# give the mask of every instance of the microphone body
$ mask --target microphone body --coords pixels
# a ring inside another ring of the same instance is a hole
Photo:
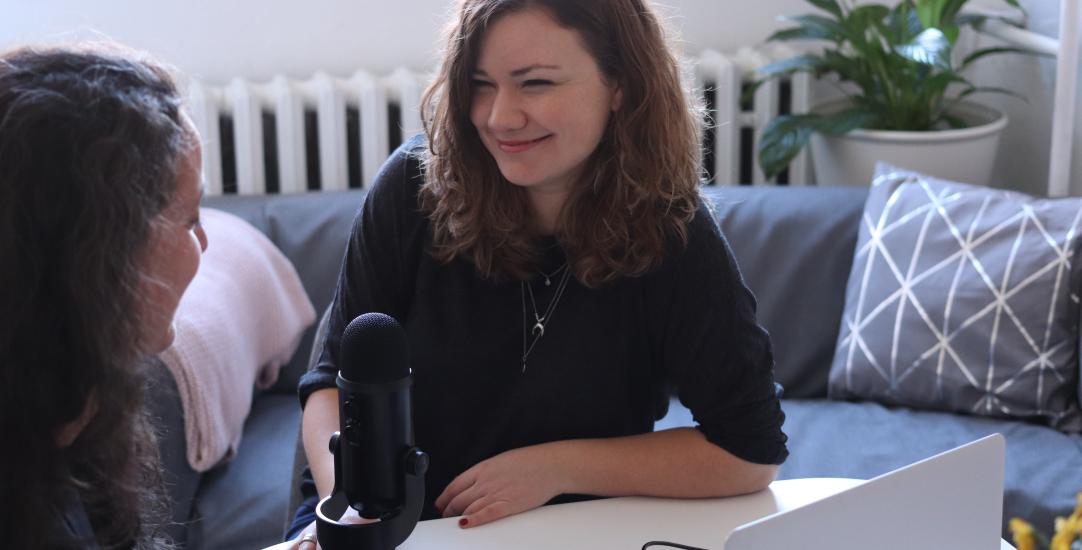
[[[342,464],[342,488],[349,503],[363,518],[378,519],[397,511],[404,505],[406,499],[404,481],[407,455],[414,446],[411,397],[412,380],[404,331],[393,318],[379,313],[368,313],[355,318],[345,330],[341,343],[338,379],[340,416],[340,444]]]
[[[344,331],[339,352],[339,373],[337,379],[339,394],[340,431],[332,435],[329,446],[334,458],[335,485],[331,494],[320,501],[316,510],[318,543],[325,550],[393,550],[409,537],[421,514],[425,495],[424,476],[428,467],[428,456],[414,445],[411,400],[411,378],[405,332],[392,317],[378,313],[368,313],[355,318]],[[339,522],[351,506],[364,518],[380,521],[358,524]]]
[[[390,383],[367,384],[350,381],[340,373],[338,379],[341,433],[339,440],[342,456],[342,488],[350,505],[365,518],[376,519],[398,510],[404,504],[405,492],[403,481],[406,454],[414,445],[411,410],[411,378],[407,377]]]

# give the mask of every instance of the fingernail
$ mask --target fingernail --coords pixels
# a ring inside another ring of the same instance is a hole
[[[465,527],[467,526],[469,522],[467,518],[463,517],[462,519],[461,517],[458,523],[460,527]]]

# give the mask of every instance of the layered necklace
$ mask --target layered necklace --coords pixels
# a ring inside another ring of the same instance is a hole
[[[560,267],[551,273],[540,273],[546,287],[551,287],[553,277],[559,276],[555,291],[543,314],[537,304],[531,283],[525,280],[520,283],[521,287],[523,331],[522,373],[526,371],[528,356],[544,335],[546,327],[551,320],[557,306],[567,286],[571,273],[566,261]],[[534,322],[533,326],[528,332],[527,295],[531,306]]]

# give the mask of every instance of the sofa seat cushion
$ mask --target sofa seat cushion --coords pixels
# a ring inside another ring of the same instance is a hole
[[[194,520],[189,529],[189,547],[204,550],[263,548],[281,541],[284,522],[291,511],[287,510],[290,495],[295,446],[300,426],[300,410],[295,395],[269,392],[257,395],[245,425],[244,437],[233,460],[218,467],[205,474],[195,500]]]
[[[1055,516],[1068,516],[1076,504],[1075,494],[1082,489],[1082,437],[1076,434],[1067,434],[1036,424],[946,413],[887,407],[876,403],[858,403],[792,399],[781,402],[786,418],[784,429],[789,436],[790,459],[780,467],[779,479],[819,477],[871,478],[993,433],[1001,433],[1007,439],[1004,514],[1004,534],[1007,520],[1012,517],[1022,517],[1032,522],[1040,531],[1051,532]]]

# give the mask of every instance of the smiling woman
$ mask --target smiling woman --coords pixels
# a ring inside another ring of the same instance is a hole
[[[301,550],[311,547],[315,502],[333,488],[333,461],[326,443],[338,426],[338,349],[344,327],[359,314],[376,311],[396,317],[407,332],[412,363],[416,444],[431,456],[423,518],[458,515],[461,527],[477,526],[548,503],[590,496],[644,495],[702,498],[756,491],[768,485],[787,453],[768,337],[755,320],[754,306],[726,243],[699,196],[699,112],[682,88],[679,69],[651,7],[640,0],[464,0],[449,30],[442,69],[423,99],[426,137],[405,143],[382,168],[354,224],[317,365],[301,380],[304,443],[311,472],[301,491],[307,495],[290,532]],[[672,385],[701,425],[652,433],[653,422],[664,414]]]

